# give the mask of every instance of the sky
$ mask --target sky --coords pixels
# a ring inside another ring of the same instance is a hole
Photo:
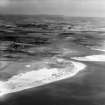
[[[57,15],[74,16],[87,16],[92,17],[90,16],[95,17],[105,17],[105,0],[0,0],[0,13],[7,14],[48,14]]]

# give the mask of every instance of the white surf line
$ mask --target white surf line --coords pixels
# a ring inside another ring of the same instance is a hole
[[[69,67],[67,67],[64,69],[60,69],[54,68],[50,69],[46,68],[47,67],[41,69],[37,71],[33,71],[35,70],[29,72],[23,73],[22,75],[22,73],[15,76],[14,76],[7,81],[3,82],[2,80],[0,83],[0,96],[2,96],[9,93],[12,93],[21,91],[35,87],[41,86],[46,84],[50,83],[64,79],[73,77],[74,76],[80,71],[85,69],[86,67],[86,65],[82,63],[72,61],[70,62],[69,60],[71,66],[71,62],[74,67],[73,68]]]
[[[101,51],[105,52],[105,42],[104,40],[101,44],[100,42],[101,46],[99,47],[93,47],[90,49],[94,50]]]
[[[90,48],[93,50],[101,51],[105,52],[105,48],[99,49],[101,48]]]
[[[72,59],[82,61],[92,61],[101,62],[105,62],[105,54],[100,54],[102,55],[93,55],[82,57],[72,57]]]

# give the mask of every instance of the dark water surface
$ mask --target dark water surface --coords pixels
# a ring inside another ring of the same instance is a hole
[[[79,56],[83,56],[99,54],[104,54],[105,52],[103,52],[91,49],[92,48],[97,48],[104,49],[104,47],[102,48],[105,37],[104,27],[105,23],[105,19],[89,18],[70,18],[69,20],[67,17],[65,21],[65,19],[60,17],[40,16],[26,17],[28,16],[14,16],[11,20],[11,16],[0,16],[1,23],[0,28],[1,26],[0,33],[0,57],[1,61],[6,61],[21,62],[22,64],[33,60],[38,61],[43,60],[41,59],[57,56],[63,57],[65,59],[73,60],[70,58],[72,57]],[[84,62],[80,62],[86,64],[87,66],[84,70],[79,72],[76,76],[60,81],[54,83],[39,87],[11,94],[9,94],[6,96],[2,97],[0,101],[0,105],[105,105],[105,62],[91,62],[88,61]],[[9,79],[12,75],[16,74],[12,72],[15,70],[11,67],[7,69],[3,69],[5,70],[0,72],[0,78],[3,79]],[[9,70],[12,68],[13,70]]]

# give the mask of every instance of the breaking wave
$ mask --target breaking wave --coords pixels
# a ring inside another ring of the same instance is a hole
[[[94,61],[101,62],[105,62],[105,54],[101,54],[99,55],[93,55],[82,57],[73,57],[71,58],[77,60],[82,61]]]
[[[34,70],[24,73],[19,74],[12,77],[6,81],[3,82],[2,80],[0,83],[0,95],[2,96],[9,93],[12,93],[25,90],[28,89],[40,86],[50,83],[64,79],[73,77],[75,75],[80,71],[86,68],[86,65],[82,63],[73,61],[68,61],[65,63],[69,63],[67,64],[69,65],[64,68],[48,68],[47,66],[36,71],[37,70]],[[58,62],[62,63],[62,61],[65,62],[62,60],[58,60]]]

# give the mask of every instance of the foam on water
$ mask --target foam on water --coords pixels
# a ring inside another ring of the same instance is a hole
[[[92,48],[90,49],[95,50],[105,52],[105,49],[101,48]]]
[[[0,95],[2,96],[6,94],[16,92],[21,91],[32,88],[44,85],[50,83],[64,79],[73,77],[74,76],[80,71],[85,69],[86,67],[86,65],[78,62],[70,61],[70,65],[72,62],[73,67],[71,70],[71,67],[66,67],[62,69],[54,68],[48,69],[50,68],[45,67],[36,71],[34,70],[24,73],[19,74],[14,76],[9,79],[8,80],[8,81],[3,82],[2,80],[0,83]]]
[[[105,62],[105,54],[101,54],[99,55],[93,55],[81,57],[73,57],[71,58],[77,60],[82,61],[94,61],[101,62]]]

